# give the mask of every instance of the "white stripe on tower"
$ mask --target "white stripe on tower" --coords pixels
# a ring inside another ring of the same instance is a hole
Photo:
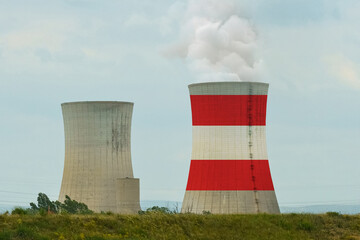
[[[262,160],[266,160],[268,159],[266,147],[266,143],[265,126],[251,126],[252,135],[249,136],[250,126],[193,126],[192,134],[193,138],[192,147],[192,159],[201,160],[218,160],[231,159],[236,160],[240,159],[245,160],[250,160],[250,156],[252,152],[252,159]],[[251,153],[248,144],[243,144],[244,141],[248,143],[252,142]]]

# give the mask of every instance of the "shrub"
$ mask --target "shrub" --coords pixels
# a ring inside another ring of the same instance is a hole
[[[32,212],[34,213],[38,213],[43,216],[47,214],[48,213],[58,213],[83,214],[90,214],[94,212],[90,210],[89,210],[87,205],[83,203],[73,200],[67,195],[66,195],[64,203],[62,203],[58,201],[52,201],[48,198],[46,194],[42,193],[39,193],[38,195],[37,202],[37,206],[34,202],[30,203],[31,208],[27,210]]]
[[[42,193],[39,193],[37,199],[38,204],[36,206],[36,204],[31,202],[30,205],[32,210],[35,211],[40,211],[40,210],[48,212],[57,213],[59,209],[59,207],[56,203],[56,202],[51,201],[46,194]]]
[[[337,217],[342,215],[338,212],[327,212],[326,215],[330,217]]]
[[[176,212],[171,211],[169,208],[165,207],[154,206],[152,207],[147,209],[144,213],[154,212],[159,213],[168,214],[172,214]]]
[[[12,210],[11,214],[14,215],[14,214],[23,215],[27,215],[28,213],[29,212],[25,209],[18,207],[17,207],[13,210]]]
[[[57,204],[61,210],[62,211],[73,214],[91,214],[94,212],[90,210],[86,204],[79,202],[75,201],[77,200],[72,200],[67,194],[65,198],[64,204],[61,203],[57,201]]]

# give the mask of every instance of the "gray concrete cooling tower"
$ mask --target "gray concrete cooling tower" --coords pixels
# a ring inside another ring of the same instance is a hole
[[[96,212],[109,211],[116,213],[136,213],[140,210],[139,195],[139,179],[133,178],[133,172],[131,158],[131,124],[133,107],[133,103],[129,102],[71,102],[62,104],[62,110],[64,122],[65,138],[65,159],[62,183],[59,197],[59,201],[64,201],[66,195],[73,199],[87,204],[90,209]]]

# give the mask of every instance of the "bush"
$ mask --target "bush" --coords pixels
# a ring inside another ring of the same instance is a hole
[[[56,203],[56,202],[51,201],[46,194],[42,193],[39,193],[37,199],[38,204],[37,205],[34,203],[30,203],[31,209],[34,211],[40,211],[40,210],[48,212],[57,213],[58,213],[59,209],[59,207]]]
[[[337,217],[342,215],[338,212],[327,212],[326,215],[330,217]]]
[[[25,209],[18,207],[17,207],[13,210],[12,210],[11,214],[14,215],[14,214],[23,215],[28,215],[29,212]]]
[[[65,198],[64,204],[61,203],[57,201],[58,202],[56,202],[62,213],[64,210],[64,212],[72,214],[91,214],[94,212],[90,210],[86,204],[75,201],[77,200],[72,200],[67,194]]]
[[[150,208],[149,208],[145,211],[140,210],[138,213],[141,215],[144,214],[153,212],[151,213],[158,213],[169,214],[173,214],[177,213],[175,211],[171,211],[169,208],[165,207],[154,206]]]
[[[90,210],[89,210],[87,205],[83,203],[73,200],[68,196],[66,195],[64,203],[62,203],[58,201],[52,201],[48,198],[46,194],[42,193],[39,193],[38,195],[37,202],[37,206],[34,202],[30,203],[31,208],[27,210],[30,212],[37,213],[38,213],[43,216],[47,214],[48,213],[59,213],[80,214],[90,214],[94,212]]]

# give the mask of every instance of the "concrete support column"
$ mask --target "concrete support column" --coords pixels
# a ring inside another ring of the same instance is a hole
[[[141,210],[140,205],[140,200],[139,179],[137,178],[118,178],[116,182],[116,201],[117,213],[126,214],[135,214],[139,212]]]

